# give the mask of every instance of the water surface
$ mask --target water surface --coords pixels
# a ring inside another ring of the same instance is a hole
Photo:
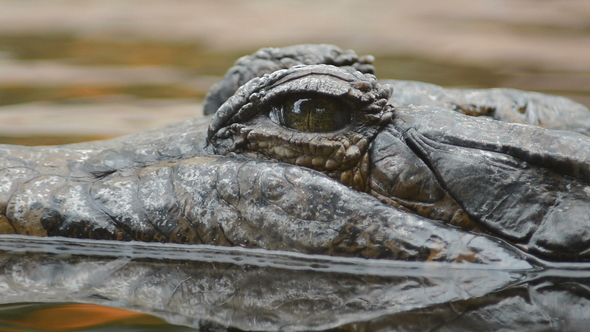
[[[0,235],[0,328],[13,331],[59,330],[78,331],[115,329],[121,331],[154,331],[162,328],[177,331],[233,331],[237,330],[276,331],[284,330],[377,331],[401,330],[408,331],[470,329],[475,321],[479,331],[502,326],[497,320],[485,317],[492,311],[514,321],[514,328],[547,326],[556,331],[566,328],[574,329],[590,322],[590,315],[585,308],[590,299],[586,290],[590,282],[590,273],[585,265],[554,264],[544,268],[520,269],[472,264],[424,263],[306,255],[299,253],[215,246],[103,241]]]

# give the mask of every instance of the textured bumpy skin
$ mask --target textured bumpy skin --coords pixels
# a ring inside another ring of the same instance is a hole
[[[381,204],[370,196],[356,191],[311,170],[294,166],[239,157],[206,156],[202,146],[192,144],[193,140],[205,142],[206,125],[193,119],[158,130],[113,140],[55,147],[24,147],[2,146],[3,173],[10,176],[2,177],[2,215],[0,222],[3,233],[100,239],[153,241],[177,243],[206,244],[287,250],[309,253],[411,260],[464,261],[503,264],[508,267],[529,267],[522,255],[506,244],[487,237],[463,232]]]
[[[357,56],[355,52],[350,50],[344,51],[333,45],[295,45],[290,47],[278,48],[264,48],[251,55],[243,57],[237,60],[233,67],[229,69],[223,80],[214,85],[208,93],[205,100],[204,113],[207,115],[215,113],[219,107],[243,85],[253,78],[282,69],[287,69],[297,65],[304,65],[327,64],[342,67],[350,67],[363,73],[374,73],[374,68],[371,63],[375,60],[372,56]]]
[[[398,88],[406,84],[417,89],[400,92],[353,68],[369,65],[352,54],[327,46],[304,46],[265,50],[237,63],[253,73],[262,73],[248,62],[275,53],[263,63],[283,62],[285,53],[336,64],[294,66],[250,79],[226,100],[214,90],[221,105],[210,122],[192,119],[160,129],[112,140],[55,147],[0,146],[0,233],[107,239],[209,244],[299,251],[309,253],[425,261],[464,261],[520,267],[529,266],[521,249],[554,260],[590,260],[589,210],[590,138],[573,131],[587,132],[584,122],[566,120],[569,109],[575,106],[574,118],[589,119],[590,112],[581,106],[559,98],[518,91],[483,90],[473,97],[421,83],[396,83]],[[534,110],[543,125],[572,131],[545,129],[538,126],[502,122],[501,110],[512,110],[522,115]],[[235,76],[230,75],[218,86],[234,81]],[[530,106],[514,108],[514,101]],[[413,106],[411,100],[424,102],[422,106]]]
[[[428,166],[441,186],[455,199],[468,215],[484,228],[516,243],[533,253],[556,258],[587,260],[590,246],[590,235],[588,231],[590,224],[590,139],[586,136],[572,132],[549,130],[533,126],[506,123],[484,118],[467,117],[447,110],[427,107],[398,108],[393,125],[405,141]]]
[[[382,80],[381,83],[390,85],[394,91],[389,101],[394,107],[409,106],[435,106],[474,116],[484,116],[505,122],[529,124],[551,129],[569,130],[582,133],[586,135],[590,135],[590,118],[588,109],[584,106],[564,97],[548,95],[539,93],[502,88],[480,90],[476,89],[447,89],[431,84],[421,82],[390,80]]]
[[[209,139],[216,154],[226,154],[230,151],[238,151],[247,156],[254,158],[266,158],[316,169],[345,184],[365,192],[368,187],[368,148],[375,135],[390,121],[392,108],[386,103],[391,92],[388,86],[380,86],[373,75],[364,75],[354,70],[346,70],[324,65],[294,67],[289,70],[277,71],[258,80],[253,80],[244,86],[218,110],[209,128]],[[305,95],[309,98],[319,98],[328,97],[345,101],[345,105],[337,106],[349,107],[355,112],[351,124],[344,129],[328,133],[293,131],[286,131],[284,127],[274,123],[265,112],[269,105],[273,105],[285,95]]]

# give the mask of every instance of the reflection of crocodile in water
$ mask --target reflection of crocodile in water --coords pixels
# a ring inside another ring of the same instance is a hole
[[[525,270],[493,266],[483,268],[474,264],[430,263],[336,257],[218,246],[186,246],[166,244],[112,241],[99,241],[45,237],[29,238],[26,248],[22,246],[24,236],[5,236],[0,243],[0,305],[0,330],[15,330],[18,324],[13,313],[27,307],[21,303],[81,302],[126,308],[159,316],[174,324],[197,327],[200,332],[249,330],[258,331],[303,331],[332,329],[328,331],[407,331],[587,331],[590,315],[587,308],[590,303],[588,272],[566,268]],[[132,326],[108,326],[111,330],[138,331]],[[23,321],[22,326],[29,326],[30,322]]]
[[[0,233],[119,240],[134,240],[250,247],[336,255],[410,260],[469,261],[527,267],[525,251],[550,260],[590,260],[590,140],[582,134],[590,131],[590,112],[584,107],[564,98],[513,90],[452,90],[421,83],[394,81],[377,82],[371,74],[371,60],[331,46],[302,46],[263,50],[239,60],[207,98],[206,112],[217,110],[209,125],[202,119],[191,119],[152,131],[105,141],[46,147],[0,146]]]

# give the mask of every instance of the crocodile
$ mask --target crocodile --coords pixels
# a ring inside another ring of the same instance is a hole
[[[188,119],[159,129],[103,141],[44,147],[0,146],[0,233],[42,236],[60,236],[100,240],[137,241],[246,247],[316,254],[416,261],[470,262],[525,267],[530,266],[532,257],[558,261],[590,261],[590,138],[590,110],[566,98],[509,89],[474,90],[447,89],[424,83],[375,79],[371,56],[360,57],[331,45],[300,45],[279,49],[264,49],[238,60],[223,80],[209,91],[204,108],[209,117]]]

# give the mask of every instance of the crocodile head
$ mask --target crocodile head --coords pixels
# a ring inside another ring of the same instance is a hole
[[[217,112],[209,127],[208,137],[210,146],[214,154],[238,153],[252,158],[268,159],[311,168],[357,190],[370,193],[388,204],[418,213],[423,216],[446,221],[472,230],[475,226],[461,208],[441,187],[428,167],[403,141],[398,131],[391,126],[394,107],[387,103],[392,91],[390,86],[379,84],[372,74],[364,74],[351,68],[340,68],[329,65],[311,65],[282,70],[252,80],[240,88]]]
[[[490,232],[531,252],[556,258],[577,259],[589,253],[590,239],[587,226],[590,221],[590,187],[586,185],[590,179],[590,167],[585,156],[590,155],[590,145],[587,137],[580,134],[469,116],[451,110],[430,106],[393,107],[388,102],[392,88],[378,83],[373,75],[362,73],[351,68],[341,68],[329,65],[312,65],[280,70],[251,80],[240,88],[217,111],[208,129],[208,150],[217,155],[237,154],[252,158],[272,160],[311,168],[357,190],[369,193],[385,203],[422,216],[452,224],[468,230]]]

